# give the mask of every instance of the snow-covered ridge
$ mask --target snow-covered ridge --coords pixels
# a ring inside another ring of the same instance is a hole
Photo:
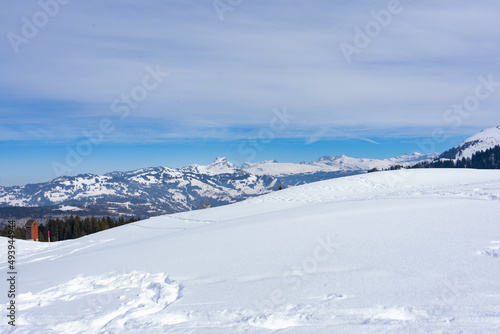
[[[271,175],[279,178],[284,185],[296,185],[326,179],[362,173],[373,169],[384,170],[396,165],[407,167],[415,165],[422,162],[429,162],[437,158],[458,159],[470,157],[476,152],[485,150],[500,145],[500,126],[481,131],[467,139],[461,144],[447,151],[441,155],[437,153],[429,154],[421,154],[416,152],[410,155],[406,154],[395,158],[383,159],[351,158],[344,155],[330,156],[325,155],[314,161],[301,163],[280,163],[274,160],[252,163],[244,163],[241,168],[250,173],[257,175]]]
[[[426,154],[414,153],[411,155],[406,154],[397,158],[383,159],[351,158],[344,155],[332,156],[323,156],[318,159],[308,163],[280,163],[275,160],[253,163],[245,163],[241,168],[250,173],[258,175],[266,175],[279,176],[304,173],[331,172],[344,171],[367,171],[374,168],[382,170],[397,165],[401,165],[405,167],[413,165],[423,161],[430,161],[437,157],[438,153],[430,154]]]
[[[470,137],[465,140],[459,145],[443,153],[439,158],[450,159],[454,159],[471,158],[474,153],[487,150],[495,147],[496,146],[500,145],[500,126],[496,126],[498,127],[489,128],[482,131]]]
[[[283,190],[226,206],[152,218],[77,239],[47,244],[17,240],[17,265],[23,269],[17,283],[18,324],[14,329],[0,323],[0,332],[13,333],[202,333],[369,333],[497,333],[499,316],[500,236],[498,229],[500,210],[500,170],[443,169],[415,169],[365,174],[325,181]],[[8,265],[6,252],[0,252],[0,269],[5,270]]]

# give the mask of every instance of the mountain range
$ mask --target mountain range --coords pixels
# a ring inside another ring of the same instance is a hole
[[[411,166],[424,161],[430,161],[438,157],[438,153],[430,154],[423,154],[415,153],[411,155],[406,154],[399,157],[381,160],[377,159],[355,158],[348,157],[344,155],[332,156],[322,156],[317,160],[307,163],[280,163],[275,160],[256,163],[245,163],[241,168],[248,172],[257,175],[267,175],[277,177],[284,186],[293,186],[329,179],[363,173],[373,169],[381,170],[388,169],[397,165],[405,167]]]
[[[484,130],[472,136],[459,145],[441,154],[408,154],[395,158],[381,160],[352,158],[343,155],[333,156],[323,156],[313,162],[291,163],[281,163],[275,160],[253,163],[246,163],[239,167],[230,162],[225,158],[218,158],[211,164],[206,166],[193,164],[183,168],[153,167],[124,172],[113,172],[102,175],[84,174],[73,176],[61,176],[49,182],[19,186],[0,187],[0,220],[14,215],[17,219],[32,215],[27,213],[30,208],[44,208],[40,216],[51,216],[72,213],[83,215],[108,215],[112,216],[131,215],[142,217],[148,217],[228,204],[288,187],[339,177],[365,173],[371,170],[382,170],[397,166],[408,167],[426,161],[432,161],[438,159],[458,159],[471,156],[473,153],[494,147],[500,143],[500,126]],[[20,209],[13,214],[15,207]]]
[[[0,187],[0,206],[5,207],[19,206],[26,207],[41,207],[59,205],[59,211],[87,211],[87,214],[97,213],[113,215],[131,215],[146,217],[232,203],[246,198],[271,192],[278,189],[279,181],[275,177],[263,175],[252,175],[238,168],[224,158],[218,158],[215,162],[207,166],[192,165],[179,169],[164,167],[145,168],[127,172],[112,172],[104,175],[86,174],[75,176],[61,176],[47,183],[29,184],[24,186]]]

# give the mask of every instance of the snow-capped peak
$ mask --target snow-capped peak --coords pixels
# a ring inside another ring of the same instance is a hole
[[[205,166],[197,166],[197,168],[200,173],[216,175],[217,174],[232,174],[240,172],[240,170],[237,166],[230,162],[224,157],[217,157],[214,162],[209,165]]]
[[[485,129],[479,132],[468,138],[459,145],[443,153],[440,158],[450,159],[454,159],[471,158],[473,154],[480,151],[484,151],[492,148],[500,144],[500,126],[491,128]]]
[[[499,126],[491,128],[485,129],[474,135],[465,140],[464,143],[481,141],[484,142],[490,142],[497,145],[500,145],[500,126]]]
[[[346,159],[348,157],[344,155],[339,155],[333,156],[323,155],[315,162],[326,162],[341,161]]]

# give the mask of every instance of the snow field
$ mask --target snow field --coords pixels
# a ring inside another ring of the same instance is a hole
[[[468,170],[415,170],[374,173],[320,182],[277,192],[227,206],[153,218],[75,240],[48,244],[19,241],[19,324],[16,328],[0,327],[6,333],[382,333],[496,333],[500,327],[500,172]],[[5,254],[0,254],[0,268],[6,268]]]

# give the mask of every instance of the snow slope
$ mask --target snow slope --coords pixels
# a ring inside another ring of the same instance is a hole
[[[463,142],[459,145],[443,153],[440,158],[450,159],[454,159],[471,158],[474,153],[487,150],[495,147],[496,146],[500,145],[500,126],[486,129],[468,138]]]
[[[365,174],[325,181],[276,192],[226,206],[153,218],[74,240],[48,244],[18,241],[18,303],[20,308],[16,328],[9,328],[4,314],[0,329],[2,333],[373,333],[498,333],[500,324],[500,171],[418,169]],[[0,253],[0,269],[6,273],[5,251]],[[6,250],[6,238],[1,238],[1,248]],[[6,293],[1,293],[2,303],[6,303]]]

